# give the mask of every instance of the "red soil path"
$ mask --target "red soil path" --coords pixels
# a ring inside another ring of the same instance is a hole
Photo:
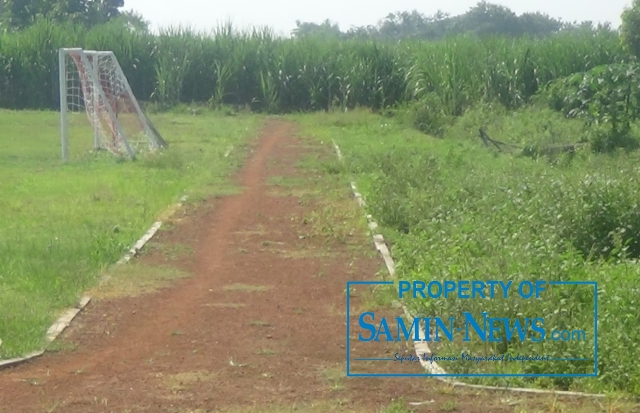
[[[437,381],[417,378],[388,379],[343,378],[345,354],[344,292],[346,280],[374,279],[383,261],[338,244],[331,247],[332,255],[290,257],[273,250],[267,244],[289,251],[327,247],[327,240],[299,237],[301,222],[290,217],[312,213],[314,206],[291,196],[274,195],[266,179],[275,176],[299,177],[301,171],[295,167],[305,150],[289,122],[275,120],[268,122],[237,179],[243,190],[241,194],[207,201],[197,208],[185,211],[176,226],[157,235],[163,244],[187,244],[194,250],[194,255],[170,263],[194,274],[171,287],[139,297],[93,301],[65,333],[62,341],[75,344],[73,350],[46,354],[40,359],[0,372],[0,412],[180,412],[224,410],[231,408],[323,401],[374,412],[401,396],[408,401],[436,400],[435,404],[414,408],[420,412],[437,411],[447,401],[459,412],[511,411],[492,407],[477,398],[446,393]],[[166,264],[168,259],[159,253],[148,253],[139,258],[145,264]],[[229,291],[224,287],[235,284],[270,287],[271,291]],[[393,348],[379,349],[388,357]],[[398,316],[398,309],[389,309],[391,316]],[[371,242],[363,235],[362,246]],[[420,372],[417,362],[413,372]]]

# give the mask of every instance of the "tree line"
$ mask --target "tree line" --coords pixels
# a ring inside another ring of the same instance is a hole
[[[319,36],[338,38],[350,38],[359,37],[364,38],[396,40],[408,38],[426,40],[435,40],[465,34],[474,34],[480,36],[493,36],[498,35],[515,37],[526,36],[545,36],[568,30],[594,30],[603,29],[610,30],[610,25],[595,25],[592,21],[576,22],[564,22],[560,20],[539,12],[518,15],[507,7],[482,1],[463,14],[455,16],[440,11],[430,16],[422,14],[415,10],[392,13],[388,15],[376,25],[351,28],[342,32],[337,24],[327,20],[320,24],[308,22],[297,21],[292,34],[294,37]]]
[[[120,10],[124,7],[124,0],[0,0],[0,32],[20,31],[33,25],[40,19],[45,19],[57,23],[72,23],[81,25],[89,28],[106,23],[115,19],[120,19],[125,23],[137,29],[148,29],[148,23],[136,12]]]
[[[453,16],[440,11],[430,16],[422,14],[415,10],[391,13],[374,25],[350,28],[346,31],[341,31],[338,25],[327,20],[320,24],[297,21],[297,26],[290,35],[294,37],[320,36],[330,38],[361,38],[394,40],[405,39],[437,40],[442,38],[464,34],[475,34],[481,36],[501,35],[515,37],[527,35],[536,36],[545,36],[565,30],[610,28],[606,26],[596,27],[591,21],[567,23],[539,12],[518,15],[508,8],[504,6],[481,1],[462,15]],[[57,23],[68,22],[90,27],[106,23],[116,19],[137,30],[148,30],[149,23],[138,13],[133,11],[123,11],[124,0],[0,0],[0,31],[4,32],[21,30],[32,25],[39,19],[46,19]]]

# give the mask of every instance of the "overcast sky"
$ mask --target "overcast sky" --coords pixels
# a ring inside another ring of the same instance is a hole
[[[138,11],[151,22],[153,29],[174,25],[188,25],[201,30],[210,30],[220,23],[230,20],[239,28],[268,25],[278,33],[288,35],[296,26],[296,20],[319,23],[327,19],[338,23],[342,31],[346,30],[353,26],[373,25],[390,13],[398,11],[411,11],[415,9],[422,14],[431,15],[439,10],[454,15],[461,14],[477,4],[478,0],[324,0],[318,1],[278,0],[125,0],[125,9]],[[506,6],[517,14],[539,11],[564,21],[578,21],[611,22],[614,27],[619,27],[621,11],[630,4],[632,0],[609,0],[605,1],[589,0],[502,0],[489,2]]]

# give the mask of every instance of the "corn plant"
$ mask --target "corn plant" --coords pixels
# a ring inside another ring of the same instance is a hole
[[[219,60],[214,62],[215,68],[215,91],[211,98],[210,103],[215,107],[219,107],[222,105],[223,101],[228,94],[227,90],[229,86],[230,82],[234,75],[232,70],[232,66],[229,61],[223,62]]]
[[[156,89],[151,97],[156,99],[161,108],[167,108],[179,102],[185,76],[189,66],[189,52],[185,51],[180,55],[175,55],[172,53],[163,53],[156,62],[155,68],[156,80]]]
[[[225,104],[250,105],[255,109],[272,111],[325,110],[336,104],[344,109],[360,106],[382,109],[409,101],[436,98],[446,116],[458,116],[479,101],[496,101],[509,108],[516,108],[528,102],[538,89],[553,80],[623,60],[624,54],[616,35],[605,31],[589,33],[566,33],[539,40],[492,38],[482,40],[468,36],[432,42],[405,40],[397,43],[383,40],[359,39],[342,40],[317,38],[289,39],[278,38],[267,28],[239,32],[230,24],[220,26],[212,33],[201,33],[188,28],[169,28],[158,34],[134,32],[114,22],[89,29],[70,25],[56,25],[43,20],[24,31],[0,34],[0,107],[57,109],[57,52],[58,47],[79,47],[114,51],[137,97],[143,101],[154,98],[167,107],[180,102],[210,102],[215,105]]]
[[[260,72],[259,76],[260,78],[260,86],[262,94],[262,103],[264,107],[269,113],[273,113],[277,111],[278,96],[279,96],[276,83],[273,74],[269,71],[266,72]]]

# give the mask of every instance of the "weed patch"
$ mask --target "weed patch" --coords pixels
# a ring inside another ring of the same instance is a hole
[[[587,151],[579,152],[565,162],[496,153],[482,146],[479,138],[463,135],[488,124],[513,136],[512,143],[526,142],[530,124],[547,117],[547,128],[539,129],[533,139],[544,144],[576,139],[583,125],[578,121],[564,120],[545,109],[531,107],[516,113],[482,108],[464,115],[442,140],[429,138],[393,120],[357,111],[347,114],[328,114],[321,122],[317,116],[301,119],[318,141],[338,141],[350,175],[356,177],[358,187],[390,246],[397,265],[396,280],[422,281],[500,280],[518,285],[523,281],[598,281],[598,378],[551,377],[534,379],[509,378],[509,385],[588,391],[621,391],[633,393],[640,391],[640,368],[632,361],[640,356],[639,316],[634,302],[639,291],[635,281],[640,275],[636,260],[640,255],[640,206],[638,154],[621,152],[603,156]],[[439,355],[459,355],[463,351],[477,355],[524,354],[544,354],[561,361],[516,363],[448,363],[442,366],[451,373],[568,374],[592,374],[594,367],[594,289],[576,285],[554,285],[545,290],[543,299],[521,299],[514,293],[507,298],[465,300],[407,298],[403,300],[416,317],[453,317],[462,321],[466,312],[481,320],[483,312],[501,318],[543,317],[547,334],[554,330],[584,331],[585,341],[565,342],[504,339],[495,342],[465,341],[460,333],[435,345]],[[499,379],[469,380],[504,385]]]

